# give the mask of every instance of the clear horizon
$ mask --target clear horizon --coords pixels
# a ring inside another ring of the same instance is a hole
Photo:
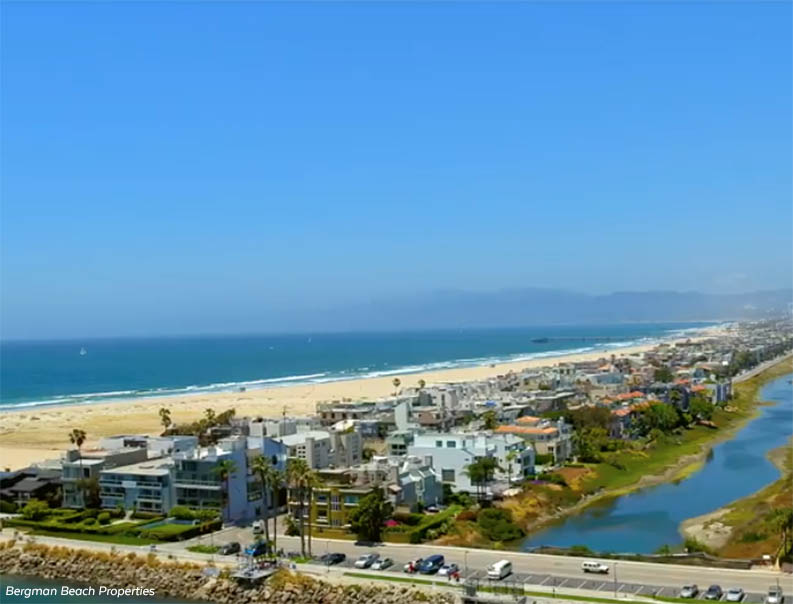
[[[484,296],[503,290],[539,287],[599,295],[620,290],[734,293],[789,289],[793,278],[793,189],[791,7],[790,3],[458,3],[2,3],[2,10],[2,242],[0,249],[0,334],[6,339],[140,336],[288,331],[348,330],[363,313],[372,331],[398,329],[404,313],[394,301],[425,300],[452,289]],[[465,325],[478,309],[473,302],[450,320]],[[384,300],[391,314],[371,309]]]

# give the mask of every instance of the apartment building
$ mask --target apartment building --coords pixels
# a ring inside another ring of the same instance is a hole
[[[110,508],[121,506],[129,510],[135,510],[155,513],[166,514],[176,505],[176,496],[174,462],[169,458],[160,458],[100,471],[99,483],[102,507]]]
[[[145,461],[148,457],[146,448],[136,447],[126,447],[114,450],[96,449],[80,451],[76,449],[66,450],[62,457],[62,471],[63,507],[82,508],[86,506],[84,498],[85,490],[82,485],[84,480],[99,480],[101,471],[118,466]]]

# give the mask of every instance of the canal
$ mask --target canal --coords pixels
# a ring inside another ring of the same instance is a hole
[[[664,544],[675,545],[683,541],[678,528],[684,520],[713,511],[732,501],[750,495],[778,479],[781,472],[765,457],[769,451],[785,444],[791,438],[791,422],[793,418],[793,391],[790,374],[766,384],[761,390],[760,399],[775,404],[759,407],[760,413],[729,440],[715,446],[702,469],[682,481],[655,486],[607,501],[595,503],[577,515],[569,517],[529,536],[521,545],[523,550],[542,545],[562,546],[585,545],[596,552],[652,553]]]

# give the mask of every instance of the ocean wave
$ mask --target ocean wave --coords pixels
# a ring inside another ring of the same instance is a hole
[[[714,326],[670,330],[661,334],[618,341],[606,341],[582,347],[499,355],[461,358],[392,367],[385,361],[380,369],[368,365],[355,368],[347,368],[332,372],[322,372],[238,381],[232,381],[171,387],[163,386],[149,388],[57,395],[42,400],[0,404],[0,411],[4,411],[63,405],[77,405],[191,395],[206,393],[233,392],[242,388],[249,389],[330,383],[355,379],[366,379],[383,378],[453,369],[548,359],[597,351],[619,350],[636,346],[658,343],[666,340],[689,336]]]

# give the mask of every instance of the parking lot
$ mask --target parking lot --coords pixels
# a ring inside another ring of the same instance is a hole
[[[675,588],[624,582],[614,580],[613,571],[608,575],[587,575],[583,573],[580,578],[557,576],[547,574],[513,573],[501,581],[489,579],[485,570],[469,569],[467,574],[462,560],[447,558],[445,563],[456,563],[460,567],[461,581],[468,579],[478,580],[482,585],[496,586],[500,584],[504,585],[523,586],[526,590],[551,591],[583,590],[591,592],[600,592],[601,597],[614,597],[615,593],[622,597],[626,595],[645,596],[679,597],[680,588]],[[384,573],[405,575],[403,568],[411,559],[393,557],[394,565],[385,570],[357,569],[354,565],[356,558],[348,556],[343,562],[336,564],[333,568],[345,568],[351,571],[375,574]],[[761,604],[765,598],[765,593],[746,593],[742,602],[753,604]],[[440,582],[451,582],[448,577],[415,573],[414,577],[425,580],[434,580]],[[709,585],[699,585],[700,592],[694,600],[704,600],[704,593]],[[721,585],[725,593],[730,588],[741,585]],[[726,601],[724,595],[720,601]],[[318,559],[316,564],[322,564]]]

